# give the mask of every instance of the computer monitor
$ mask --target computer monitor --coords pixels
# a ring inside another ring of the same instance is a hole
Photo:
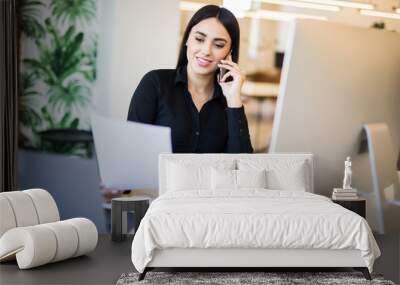
[[[360,153],[360,145],[364,137],[363,125],[370,123],[385,123],[388,127],[391,137],[391,144],[396,161],[400,146],[400,35],[394,32],[350,26],[334,23],[310,20],[300,20],[293,23],[284,61],[280,88],[275,115],[269,152],[312,152],[315,156],[315,175],[314,188],[316,193],[331,196],[333,188],[342,186],[345,159],[349,155],[353,160],[353,186],[362,193],[373,194],[377,187],[374,187],[376,170],[371,171],[371,153],[365,152]],[[367,202],[367,218],[373,229],[383,233],[399,227],[400,223],[383,226],[382,219],[396,220],[394,214],[400,216],[400,206],[394,207],[384,217],[382,204],[375,193],[375,201]],[[399,200],[400,195],[399,182],[393,180],[392,194]],[[393,168],[390,164],[387,168],[396,175],[396,166],[394,161]]]

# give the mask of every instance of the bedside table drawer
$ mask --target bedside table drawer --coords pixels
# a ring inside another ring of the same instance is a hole
[[[332,199],[333,202],[338,204],[347,209],[352,211],[356,213],[364,218],[366,218],[366,201],[365,199],[349,200],[336,200]]]

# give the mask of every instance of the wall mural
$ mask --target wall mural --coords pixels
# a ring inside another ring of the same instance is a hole
[[[97,9],[95,0],[20,0],[18,10],[20,27],[19,36],[20,84],[19,91],[20,147],[86,157],[91,157],[91,136],[89,118],[88,114],[91,106],[91,100],[95,90],[98,37]]]

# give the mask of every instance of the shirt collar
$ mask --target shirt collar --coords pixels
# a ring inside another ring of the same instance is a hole
[[[187,65],[182,65],[184,66],[179,66],[176,70],[175,83],[176,85],[180,83],[182,83],[186,85],[186,87],[188,82],[187,75]],[[222,90],[220,86],[217,81],[217,79],[215,76],[215,82],[214,80],[215,86],[213,97],[213,99],[215,98],[224,99],[224,97],[222,93]]]

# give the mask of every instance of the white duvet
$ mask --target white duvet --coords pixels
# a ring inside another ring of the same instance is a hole
[[[151,260],[155,249],[176,248],[255,248],[330,249],[359,249],[367,267],[372,272],[374,260],[380,255],[380,251],[365,219],[354,213],[339,206],[326,197],[305,192],[252,189],[241,190],[239,191],[220,191],[216,192],[188,191],[172,192],[162,195],[153,202],[140,224],[132,244],[132,261],[136,269],[141,273]]]

